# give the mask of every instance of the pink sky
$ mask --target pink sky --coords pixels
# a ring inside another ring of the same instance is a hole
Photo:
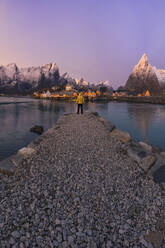
[[[4,65],[14,62],[21,67],[32,66],[36,66],[52,62],[56,62],[60,69],[60,73],[68,72],[73,77],[82,77],[87,80],[94,83],[102,80],[109,80],[114,88],[124,84],[133,68],[144,52],[148,55],[151,64],[161,68],[165,68],[165,35],[164,31],[165,25],[165,2],[160,0],[158,5],[156,0],[124,0],[105,0],[101,1],[97,0],[68,0],[4,0],[0,0],[0,64]]]

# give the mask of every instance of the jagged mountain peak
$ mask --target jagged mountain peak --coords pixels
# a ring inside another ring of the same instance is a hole
[[[139,62],[144,62],[142,61],[147,62],[148,62],[148,57],[146,53],[144,53],[141,58]]]
[[[10,63],[5,67],[17,67],[16,63]]]
[[[97,87],[99,85],[107,86],[105,87],[110,87],[110,83],[109,80],[105,80],[107,81],[101,81],[96,83]]]
[[[159,94],[160,92],[160,87],[158,79],[155,71],[151,65],[149,63],[148,58],[146,53],[144,53],[137,65],[134,67],[133,71],[130,75],[126,83],[125,87],[128,91],[133,92],[136,94],[138,93],[142,93],[147,90],[148,90],[153,94]]]
[[[136,66],[135,65],[135,70],[141,68],[148,68],[146,67],[150,66],[147,54],[145,53],[144,53]]]
[[[18,70],[18,65],[17,67],[16,63],[10,63],[5,66],[1,65],[0,67],[4,69],[5,70],[9,71],[13,71],[13,72]]]
[[[144,63],[148,62],[148,57],[146,53],[144,53],[141,58],[139,62],[146,62]]]
[[[47,65],[51,67],[49,68],[52,69],[57,68],[57,67],[56,63],[50,63]]]
[[[56,63],[49,63],[44,65],[40,68],[42,68],[50,71],[60,70],[59,69]]]

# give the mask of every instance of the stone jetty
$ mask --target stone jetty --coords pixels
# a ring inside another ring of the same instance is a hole
[[[153,248],[165,247],[165,210],[164,171],[165,164],[164,153],[144,143],[132,141],[129,134],[121,131],[95,113],[85,113],[84,115],[70,114],[63,115],[54,126],[36,139],[27,147],[22,149],[14,156],[0,164],[0,247],[11,247],[16,248],[31,247],[94,248],[144,247]]]

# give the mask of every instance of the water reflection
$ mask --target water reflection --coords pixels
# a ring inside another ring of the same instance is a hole
[[[53,126],[59,117],[61,115],[65,112],[71,112],[75,111],[75,104],[71,103],[65,103],[46,101],[27,101],[29,102],[16,104],[17,103],[9,104],[0,104],[0,124],[3,129],[0,133],[0,160],[3,158],[8,156],[12,154],[22,147],[25,146],[34,139],[37,135],[33,133],[29,132],[30,128],[35,125],[43,125],[45,130]]]
[[[149,134],[148,134],[150,126],[151,126],[156,114],[159,109],[158,106],[149,104],[146,104],[144,108],[144,104],[138,104],[130,105],[132,104],[127,104],[128,113],[130,117],[133,121],[133,122],[139,130],[140,129],[142,135],[145,142],[149,143]]]
[[[90,103],[86,104],[86,109],[93,112],[97,112],[101,113],[107,111],[105,112],[109,112],[110,108],[110,104],[108,102],[102,103],[88,102]]]
[[[34,125],[42,125],[45,130],[53,126],[59,117],[61,115],[65,112],[69,113],[72,112],[76,112],[77,105],[72,102],[59,102],[44,100],[37,100],[23,99],[19,99],[13,98],[13,100],[9,99],[10,104],[7,104],[7,97],[4,105],[2,100],[0,97],[0,124],[1,128],[0,135],[0,160],[12,154],[22,147],[25,146],[33,140],[37,135],[28,131]],[[165,107],[160,105],[145,104],[123,103],[116,102],[96,103],[89,102],[91,103],[85,103],[84,110],[87,110],[97,112],[105,118],[115,124],[120,129],[124,131],[128,131],[133,139],[145,141],[165,149],[165,134],[164,130],[165,112]]]
[[[165,106],[163,105],[141,104],[121,102],[110,102],[106,104],[104,103],[97,103],[89,105],[92,110],[97,111],[106,119],[110,121],[115,124],[117,128],[130,133],[133,139],[138,140],[144,141],[151,144],[159,147],[165,150],[165,132],[164,128],[165,116]]]

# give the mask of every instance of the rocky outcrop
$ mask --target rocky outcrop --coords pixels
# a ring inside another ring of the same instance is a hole
[[[30,93],[37,89],[47,88],[60,84],[60,79],[59,70],[56,64],[55,63],[51,63],[40,67],[18,68],[18,66],[17,65],[13,63],[6,66],[0,66],[0,93],[4,93],[8,94],[15,93],[15,94],[19,93],[23,94]]]
[[[43,126],[37,126],[37,125],[33,127],[30,129],[30,131],[38,134],[42,134],[44,131],[44,130]]]
[[[124,132],[116,128],[112,130],[111,135],[111,136],[115,137],[115,138],[120,140],[122,143],[126,143],[130,141],[131,139],[131,137],[128,132]]]
[[[129,77],[126,83],[125,88],[128,91],[136,94],[145,92],[145,91],[149,90],[149,92],[153,95],[161,94],[160,93],[161,91],[159,83],[158,78],[155,71],[151,65],[150,65],[146,54],[144,54],[137,65],[134,67],[133,71]]]
[[[158,69],[155,67],[153,67],[154,72],[155,72],[159,82],[161,89],[163,89],[164,91],[165,87],[165,70],[159,69]]]

